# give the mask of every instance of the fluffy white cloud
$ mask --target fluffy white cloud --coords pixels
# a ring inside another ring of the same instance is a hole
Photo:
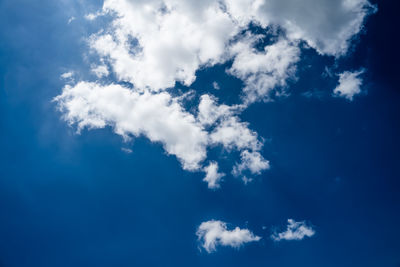
[[[105,0],[103,11],[116,14],[111,33],[101,33],[92,37],[91,47],[103,57],[109,59],[114,71],[121,80],[130,82],[137,88],[149,88],[156,90],[173,87],[176,81],[182,82],[186,85],[190,85],[195,79],[195,72],[202,65],[211,65],[222,61],[225,53],[225,47],[230,39],[238,32],[239,28],[221,6],[218,1],[201,1],[201,4],[194,1],[187,1],[167,0],[163,1],[153,0],[144,1],[112,0]]]
[[[225,105],[219,105],[215,102],[218,100],[214,97],[206,94],[201,96],[199,105],[198,110],[198,119],[201,124],[207,126],[213,125],[218,120],[225,117],[230,116],[236,111],[237,111],[238,107],[232,107]]]
[[[204,170],[206,173],[206,175],[204,179],[202,180],[208,183],[208,188],[212,189],[216,189],[220,187],[220,183],[223,176],[224,178],[225,174],[223,173],[219,173],[218,170],[218,163],[216,162],[211,162],[209,165],[204,168]]]
[[[359,76],[365,71],[361,70],[360,71],[352,72],[346,71],[340,74],[339,75],[339,85],[335,88],[333,92],[335,96],[339,97],[343,97],[351,101],[353,100],[354,96],[362,92],[361,91],[362,80]]]
[[[195,73],[200,66],[211,65],[224,61],[232,56],[228,52],[231,40],[252,21],[264,27],[274,25],[278,25],[285,29],[290,40],[304,40],[321,53],[332,55],[341,55],[346,53],[350,39],[360,31],[365,17],[371,12],[372,8],[368,0],[305,0],[300,2],[295,0],[227,0],[223,1],[211,0],[204,1],[152,0],[105,0],[102,12],[97,12],[96,16],[107,13],[116,15],[111,30],[102,32],[92,37],[91,44],[93,49],[110,62],[119,78],[130,82],[139,88],[149,87],[155,90],[172,87],[177,80],[189,86],[195,79]],[[260,68],[263,74],[251,77],[249,83],[254,85],[251,91],[260,86],[265,91],[283,83],[287,72],[284,68],[297,60],[298,49],[280,41],[277,45],[266,48],[265,53],[256,54],[249,47],[245,54],[240,55],[236,67],[243,61],[251,65],[249,71]],[[268,72],[272,67],[274,74],[280,74],[276,78]],[[251,60],[245,57],[250,53]],[[244,65],[239,68],[245,69]]]
[[[244,81],[245,85],[243,90],[246,96],[245,103],[251,103],[260,100],[267,100],[272,97],[271,93],[279,94],[278,88],[284,88],[286,85],[286,80],[294,75],[295,69],[295,63],[299,61],[300,49],[295,45],[290,43],[286,40],[281,40],[271,45],[265,46],[262,52],[256,51],[254,44],[258,36],[249,36],[236,44],[230,49],[235,56],[232,66],[228,72]]]
[[[338,56],[345,54],[349,46],[350,41],[354,35],[358,34],[362,27],[365,17],[375,11],[375,7],[370,4],[368,0],[304,0],[300,1],[296,0],[226,0],[227,6],[230,13],[244,26],[251,21],[256,21],[264,26],[273,25],[278,25],[287,31],[288,37],[293,40],[298,39],[306,41],[312,47],[316,49],[319,53]]]
[[[193,115],[183,110],[180,104],[166,92],[154,94],[149,92],[138,93],[120,85],[114,84],[103,86],[96,83],[81,82],[73,86],[67,85],[64,89],[62,94],[55,99],[59,104],[60,109],[65,113],[65,119],[71,124],[78,124],[78,129],[89,128],[102,128],[108,125],[112,126],[115,132],[125,138],[132,136],[144,135],[154,142],[161,142],[168,153],[176,156],[182,163],[184,168],[188,170],[199,170],[201,162],[206,158],[207,134],[197,122]]]
[[[264,159],[260,153],[256,151],[250,152],[248,150],[244,150],[241,154],[241,162],[238,164],[236,164],[232,172],[233,175],[237,176],[242,175],[243,171],[248,170],[253,174],[257,175],[261,174],[261,172],[270,168],[270,166],[269,161]],[[244,177],[244,182],[249,181],[247,177]]]
[[[235,248],[239,248],[241,246],[246,243],[258,241],[262,238],[255,235],[247,229],[241,229],[238,227],[232,230],[228,230],[226,223],[221,221],[211,220],[212,221],[203,222],[199,227],[196,233],[200,242],[202,247],[209,253],[214,252],[218,245],[225,246],[230,246]]]
[[[286,231],[279,233],[275,233],[271,235],[271,238],[276,241],[287,240],[301,240],[305,238],[306,237],[311,237],[315,234],[315,230],[310,226],[307,225],[304,221],[298,222],[297,222],[292,219],[288,219],[288,225]]]
[[[71,84],[64,87],[62,94],[55,98],[68,123],[77,125],[78,130],[111,126],[115,132],[126,139],[141,135],[162,144],[166,152],[177,157],[186,170],[206,171],[206,180],[210,187],[216,187],[221,177],[217,170],[217,163],[204,167],[208,147],[220,145],[227,150],[241,152],[241,162],[234,167],[233,174],[240,175],[247,170],[254,176],[269,168],[269,162],[260,155],[262,140],[255,131],[251,130],[248,123],[241,121],[239,115],[250,104],[256,101],[268,100],[277,95],[283,94],[288,79],[294,76],[296,65],[300,57],[299,40],[303,40],[320,53],[338,56],[346,53],[351,38],[359,32],[365,17],[372,8],[367,0],[306,0],[299,2],[295,0],[134,0],[105,0],[102,10],[88,15],[87,20],[93,20],[100,16],[111,15],[111,23],[89,38],[88,45],[99,57],[96,61],[102,65],[92,65],[91,70],[99,79],[110,74],[117,79],[112,83],[82,81],[77,83],[67,73],[63,77]],[[191,93],[172,96],[167,89],[180,82],[188,86],[196,80],[196,70],[232,60],[232,65],[227,72],[244,81],[243,102],[230,106],[218,103],[218,99],[206,93],[202,96],[196,113],[186,109],[182,103]],[[251,23],[264,27],[282,28],[286,33],[260,51],[255,48],[256,43],[266,35],[243,34]],[[349,84],[356,84],[357,74],[352,83],[345,77],[334,93],[351,99],[358,91],[349,91]]]
[[[262,143],[258,139],[258,134],[248,128],[248,123],[240,122],[238,117],[233,116],[227,118],[220,123],[214,130],[210,135],[211,142],[215,144],[221,144],[229,150],[235,149],[240,150],[247,149],[258,150],[262,147]]]

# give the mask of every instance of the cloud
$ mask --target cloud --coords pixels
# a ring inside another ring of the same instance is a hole
[[[189,86],[195,79],[195,72],[203,65],[212,65],[224,61],[225,48],[231,38],[238,33],[239,28],[227,13],[221,7],[218,1],[204,1],[200,4],[193,1],[183,1],[171,0],[161,1],[151,0],[145,1],[105,0],[103,11],[117,15],[113,23],[112,33],[106,33],[93,36],[91,42],[91,47],[106,59],[108,58],[119,79],[130,82],[137,88],[149,88],[157,90],[173,87],[177,80]]]
[[[308,45],[316,49],[319,53],[328,55],[339,56],[346,54],[351,39],[360,32],[365,18],[370,14],[376,12],[376,7],[371,5],[368,0],[302,0],[304,1],[293,0],[226,0],[227,4],[228,10],[242,25],[246,25],[251,21],[256,21],[263,26],[274,25],[278,25],[286,31],[289,38],[293,40],[302,40],[306,41]]]
[[[132,149],[126,148],[121,148],[121,152],[122,151],[128,154],[129,154],[133,153]]]
[[[211,221],[203,222],[199,227],[196,233],[200,242],[202,247],[209,253],[216,251],[216,246],[228,246],[238,248],[246,243],[260,241],[261,237],[255,235],[247,229],[241,229],[238,227],[232,230],[228,230],[226,222],[212,220]]]
[[[195,72],[202,66],[209,66],[226,61],[233,56],[229,52],[230,41],[252,22],[264,27],[278,25],[287,32],[287,36],[291,41],[303,40],[322,54],[335,55],[344,55],[347,51],[349,42],[360,30],[364,20],[374,9],[367,0],[305,0],[300,3],[295,0],[231,0],[219,1],[213,0],[201,1],[155,0],[106,0],[102,11],[97,13],[96,16],[103,14],[115,14],[111,29],[91,37],[91,48],[104,58],[109,60],[119,78],[132,83],[135,87],[142,88],[148,87],[157,90],[173,87],[177,80],[189,86],[195,79]],[[260,85],[269,89],[274,87],[274,83],[282,84],[286,74],[282,68],[296,61],[298,52],[296,47],[290,46],[288,42],[280,41],[277,45],[269,47],[264,53],[257,54],[248,47],[245,54],[239,54],[238,62],[246,61],[249,54],[253,59],[249,63],[262,70],[274,69],[278,82],[271,81],[271,77],[264,72],[250,79],[251,84]],[[275,71],[275,66],[267,62],[272,58],[279,71]],[[283,55],[282,59],[276,55]]]
[[[229,70],[229,73],[243,80],[245,84],[243,91],[245,94],[245,102],[250,103],[262,100],[267,100],[271,99],[273,91],[275,95],[281,94],[276,89],[285,87],[287,79],[294,76],[295,70],[295,65],[299,60],[300,50],[295,44],[291,44],[286,40],[282,39],[271,45],[265,46],[261,53],[254,48],[257,37],[251,36],[242,40],[233,46],[231,50],[235,57],[232,66]]]
[[[73,16],[69,18],[67,24],[69,24],[73,22],[73,21],[77,19]]]
[[[219,84],[215,81],[214,80],[213,84],[212,84],[214,89],[216,90],[220,90],[220,88]]]
[[[306,221],[297,222],[292,219],[288,219],[288,223],[287,230],[283,232],[279,233],[276,232],[271,235],[271,237],[274,241],[289,240],[301,240],[305,238],[306,237],[311,237],[315,234],[315,230],[310,226],[309,226],[304,222]]]
[[[168,154],[174,155],[178,158],[186,170],[199,170],[201,162],[206,158],[207,134],[197,122],[193,115],[183,110],[180,104],[166,92],[155,94],[149,92],[139,93],[117,84],[103,85],[87,82],[80,82],[74,86],[66,85],[62,94],[55,99],[59,104],[59,108],[64,114],[65,120],[72,124],[76,124],[80,130],[86,127],[90,129],[103,128],[109,125],[113,127],[114,132],[127,139],[131,136],[136,136],[144,135],[152,141],[161,143]]]
[[[219,184],[221,180],[225,175],[224,173],[219,173],[218,170],[218,163],[216,162],[210,162],[210,164],[204,168],[204,170],[206,173],[206,175],[204,179],[202,180],[208,183],[208,188],[212,189],[216,189],[220,187],[220,184]]]
[[[269,161],[264,159],[260,153],[255,151],[251,152],[247,151],[249,150],[244,150],[241,154],[241,162],[235,165],[232,174],[235,176],[243,175],[242,174],[245,170],[249,170],[252,174],[257,175],[261,174],[261,172],[270,168],[270,166]],[[243,177],[246,184],[249,180],[247,177]]]
[[[209,126],[214,124],[220,119],[225,117],[232,116],[232,115],[238,107],[232,107],[225,105],[218,105],[217,102],[217,98],[216,98],[211,95],[205,94],[200,97],[200,102],[198,108],[198,119],[201,124],[205,126]]]
[[[72,71],[68,71],[70,72],[66,72],[60,75],[62,76],[59,76],[63,79],[70,79],[74,76],[74,72]]]
[[[99,78],[105,77],[109,75],[109,71],[106,65],[93,65],[91,69],[92,72]]]
[[[218,124],[214,130],[210,135],[211,142],[215,144],[222,144],[226,149],[230,150],[235,149],[240,150],[247,149],[258,150],[262,147],[262,143],[258,139],[258,134],[248,128],[248,123],[241,122],[238,117],[232,116],[225,119],[219,124]]]
[[[361,71],[352,72],[346,71],[340,74],[339,75],[339,85],[333,90],[334,96],[341,97],[348,99],[350,101],[352,101],[355,95],[360,94],[361,92],[362,79],[359,77],[363,72],[364,74],[364,70],[359,70]]]
[[[126,139],[144,136],[153,142],[161,144],[168,155],[176,156],[186,171],[206,171],[206,180],[211,188],[219,185],[220,177],[216,161],[205,167],[209,147],[221,146],[228,152],[239,152],[242,160],[233,167],[233,175],[257,175],[269,168],[269,162],[260,154],[264,140],[240,118],[240,114],[251,104],[258,101],[268,101],[285,94],[287,81],[295,77],[296,65],[300,61],[301,43],[305,42],[321,54],[337,56],[346,54],[351,39],[359,32],[366,16],[374,11],[368,0],[304,0],[301,4],[294,0],[186,0],[105,0],[102,9],[86,16],[89,21],[101,16],[109,16],[107,24],[102,26],[100,31],[88,38],[89,50],[97,57],[90,66],[92,80],[75,81],[70,79],[60,95],[54,99],[69,125],[75,125],[78,130],[111,127],[115,133]],[[188,107],[183,103],[196,94],[191,91],[173,94],[169,90],[178,82],[189,87],[196,79],[196,71],[227,62],[233,62],[227,73],[243,81],[242,98],[239,103],[231,105],[220,104],[217,98],[208,93],[201,95],[198,107]],[[348,93],[349,80],[344,78],[334,93],[351,99],[357,91]],[[279,36],[259,50],[259,41],[268,36],[266,27],[283,30],[277,32]],[[264,28],[259,34],[249,33],[249,23]],[[64,80],[72,77],[72,73],[64,75]],[[242,176],[242,180],[249,181],[253,178]],[[106,84],[106,76],[114,79]],[[358,73],[352,80],[357,80]]]

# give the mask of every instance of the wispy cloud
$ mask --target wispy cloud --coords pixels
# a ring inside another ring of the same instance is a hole
[[[271,235],[271,237],[274,241],[289,240],[302,240],[306,237],[310,237],[314,236],[315,232],[315,230],[304,221],[297,222],[292,219],[288,219],[288,223],[286,231],[280,232],[281,233],[275,232]]]
[[[210,220],[212,221],[203,222],[199,227],[196,233],[200,242],[202,247],[209,253],[216,251],[217,246],[228,246],[238,248],[246,243],[260,241],[261,237],[255,235],[247,229],[241,229],[237,227],[232,230],[228,230],[227,224],[224,222],[216,220]]]

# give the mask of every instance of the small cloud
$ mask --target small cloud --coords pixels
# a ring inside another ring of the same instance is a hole
[[[253,180],[253,178],[249,178],[245,176],[244,177],[243,175],[242,180],[246,186],[249,182],[250,184]]]
[[[306,237],[311,237],[315,234],[315,230],[310,226],[307,225],[305,221],[297,222],[292,219],[288,219],[288,225],[286,231],[280,233],[274,232],[271,236],[271,238],[275,241],[288,240],[302,240]]]
[[[214,220],[210,220],[212,221],[203,222],[199,227],[196,233],[200,242],[202,247],[209,253],[216,251],[216,246],[228,246],[236,248],[240,247],[246,243],[260,241],[261,237],[255,235],[247,229],[241,229],[238,227],[232,230],[228,230],[225,222]]]
[[[67,23],[69,24],[73,21],[77,19],[73,16],[71,17],[70,17]]]
[[[73,77],[74,73],[75,72],[70,71],[68,72],[66,72],[60,75],[62,76],[59,76],[63,79],[71,79]]]
[[[213,87],[215,90],[219,90],[220,88],[219,84],[215,81],[213,83]]]
[[[99,78],[105,77],[109,75],[109,71],[106,65],[92,65],[91,71]]]
[[[251,174],[255,175],[259,175],[263,171],[269,169],[270,167],[269,161],[264,159],[260,153],[256,151],[250,152],[248,150],[244,150],[241,154],[241,162],[235,165],[233,169],[232,174],[235,176],[241,176],[244,171],[248,170]],[[252,179],[244,176],[243,175],[242,179],[246,184],[252,181]]]
[[[206,171],[206,177],[202,180],[208,183],[208,188],[212,189],[216,189],[220,187],[220,183],[222,179],[225,175],[224,173],[219,173],[218,170],[218,163],[216,162],[211,162],[208,166],[204,168],[205,173]]]
[[[333,93],[335,97],[342,97],[347,99],[352,102],[354,96],[361,93],[361,86],[363,81],[362,80],[359,76],[364,73],[364,69],[359,71],[353,72],[346,71],[340,74],[339,75],[339,85],[334,89]]]
[[[331,69],[332,68],[330,68],[326,66],[325,67],[323,74],[322,72],[322,77],[326,78],[330,77],[328,78],[333,78],[334,75]]]
[[[121,148],[122,151],[128,154],[131,154],[133,151],[131,149],[127,148]]]
[[[301,94],[304,98],[305,97],[309,99],[314,98],[318,99],[322,99],[323,98],[325,93],[324,91],[315,90],[311,90],[309,91],[304,92]]]
[[[92,21],[96,19],[97,19],[97,17],[104,15],[104,13],[100,11],[95,13],[90,13],[86,15],[85,14],[85,19],[90,20],[88,21]]]

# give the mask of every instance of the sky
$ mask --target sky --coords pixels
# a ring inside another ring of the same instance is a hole
[[[348,0],[205,0],[130,0],[56,1],[0,0],[0,267],[127,266],[353,266],[400,267],[400,204],[399,109],[397,12],[399,5],[396,1]]]

